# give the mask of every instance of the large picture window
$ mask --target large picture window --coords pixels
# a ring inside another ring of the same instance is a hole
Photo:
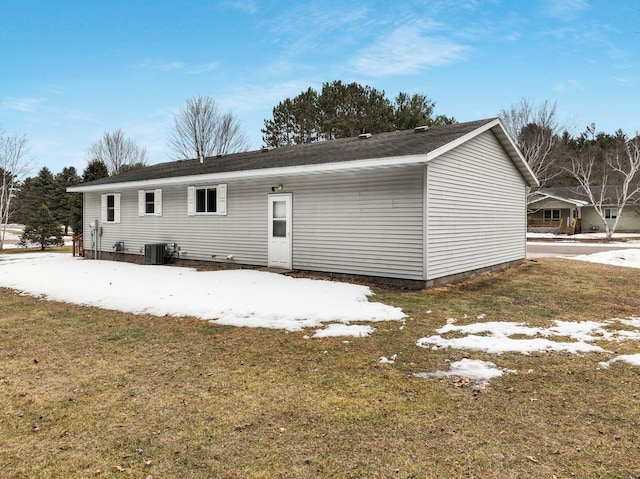
[[[190,186],[188,189],[188,215],[227,215],[227,184],[218,184],[220,185],[202,186]]]

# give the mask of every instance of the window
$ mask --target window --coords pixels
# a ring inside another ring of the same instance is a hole
[[[287,201],[283,200],[279,201],[277,200],[273,202],[273,209],[272,213],[273,221],[272,227],[273,231],[273,237],[279,237],[286,238],[287,216]]]
[[[162,216],[162,191],[160,188],[155,190],[138,190],[138,215],[141,216],[149,215],[154,216]]]
[[[101,219],[103,223],[120,223],[120,194],[118,193],[116,194],[103,194],[101,197]]]
[[[188,189],[188,215],[227,215],[226,205],[227,189],[227,184],[220,184],[211,186],[201,187],[190,186]]]
[[[196,188],[196,213],[217,213],[217,188]]]
[[[153,214],[154,212],[155,200],[155,193],[153,192],[145,192],[145,213],[148,214]]]
[[[604,215],[606,219],[616,219],[618,216],[618,208],[605,208],[604,211]]]
[[[560,210],[558,209],[545,209],[544,212],[544,218],[547,219],[559,219],[560,217]]]

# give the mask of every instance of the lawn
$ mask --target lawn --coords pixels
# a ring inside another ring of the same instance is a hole
[[[221,326],[196,319],[135,315],[41,300],[0,288],[0,478],[76,477],[383,478],[558,478],[571,477],[640,478],[640,367],[618,362],[603,370],[597,365],[613,355],[556,353],[502,354],[416,347],[416,341],[457,317],[457,324],[473,323],[481,313],[489,321],[521,321],[534,326],[549,326],[553,319],[602,321],[614,317],[640,316],[638,270],[550,258],[451,286],[418,292],[379,288],[374,299],[402,308],[409,317],[406,323],[375,323],[376,331],[367,338],[304,339],[305,333]],[[463,357],[490,361],[516,372],[492,380],[487,388],[462,387],[456,378],[416,378],[414,373],[439,371]],[[640,350],[637,340],[600,345],[619,354],[637,354]],[[380,363],[380,357],[396,355],[394,363]]]

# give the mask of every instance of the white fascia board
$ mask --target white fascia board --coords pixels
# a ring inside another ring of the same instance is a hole
[[[432,151],[427,154],[428,160],[429,162],[436,158],[460,146],[475,137],[491,128],[496,125],[498,120],[493,120],[451,142],[448,143]]]
[[[535,175],[506,130],[499,119],[495,119],[462,136],[456,140],[446,144],[428,154],[428,162],[455,148],[465,143],[488,130],[492,130],[513,162],[520,172],[530,187],[538,187],[539,183]]]
[[[548,199],[550,197],[545,195],[535,199],[528,201],[528,205],[534,205],[534,204]]]
[[[581,200],[566,198],[552,194],[546,193],[537,192],[541,197],[537,199],[529,201],[528,204],[531,205],[535,203],[549,199],[553,199],[562,202],[570,204],[577,207],[585,206],[589,205],[589,202]]]
[[[259,178],[278,177],[291,175],[306,174],[364,169],[381,168],[426,163],[427,159],[427,154],[412,155],[361,160],[297,166],[248,170],[174,177],[126,182],[116,182],[92,186],[92,185],[83,186],[81,185],[68,187],[66,192],[96,192],[138,188],[143,189],[155,187],[201,183],[211,183],[229,180]]]

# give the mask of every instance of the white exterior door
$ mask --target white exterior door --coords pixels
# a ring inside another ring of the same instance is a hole
[[[275,194],[268,197],[268,266],[278,268],[291,269],[292,265],[292,194]]]

